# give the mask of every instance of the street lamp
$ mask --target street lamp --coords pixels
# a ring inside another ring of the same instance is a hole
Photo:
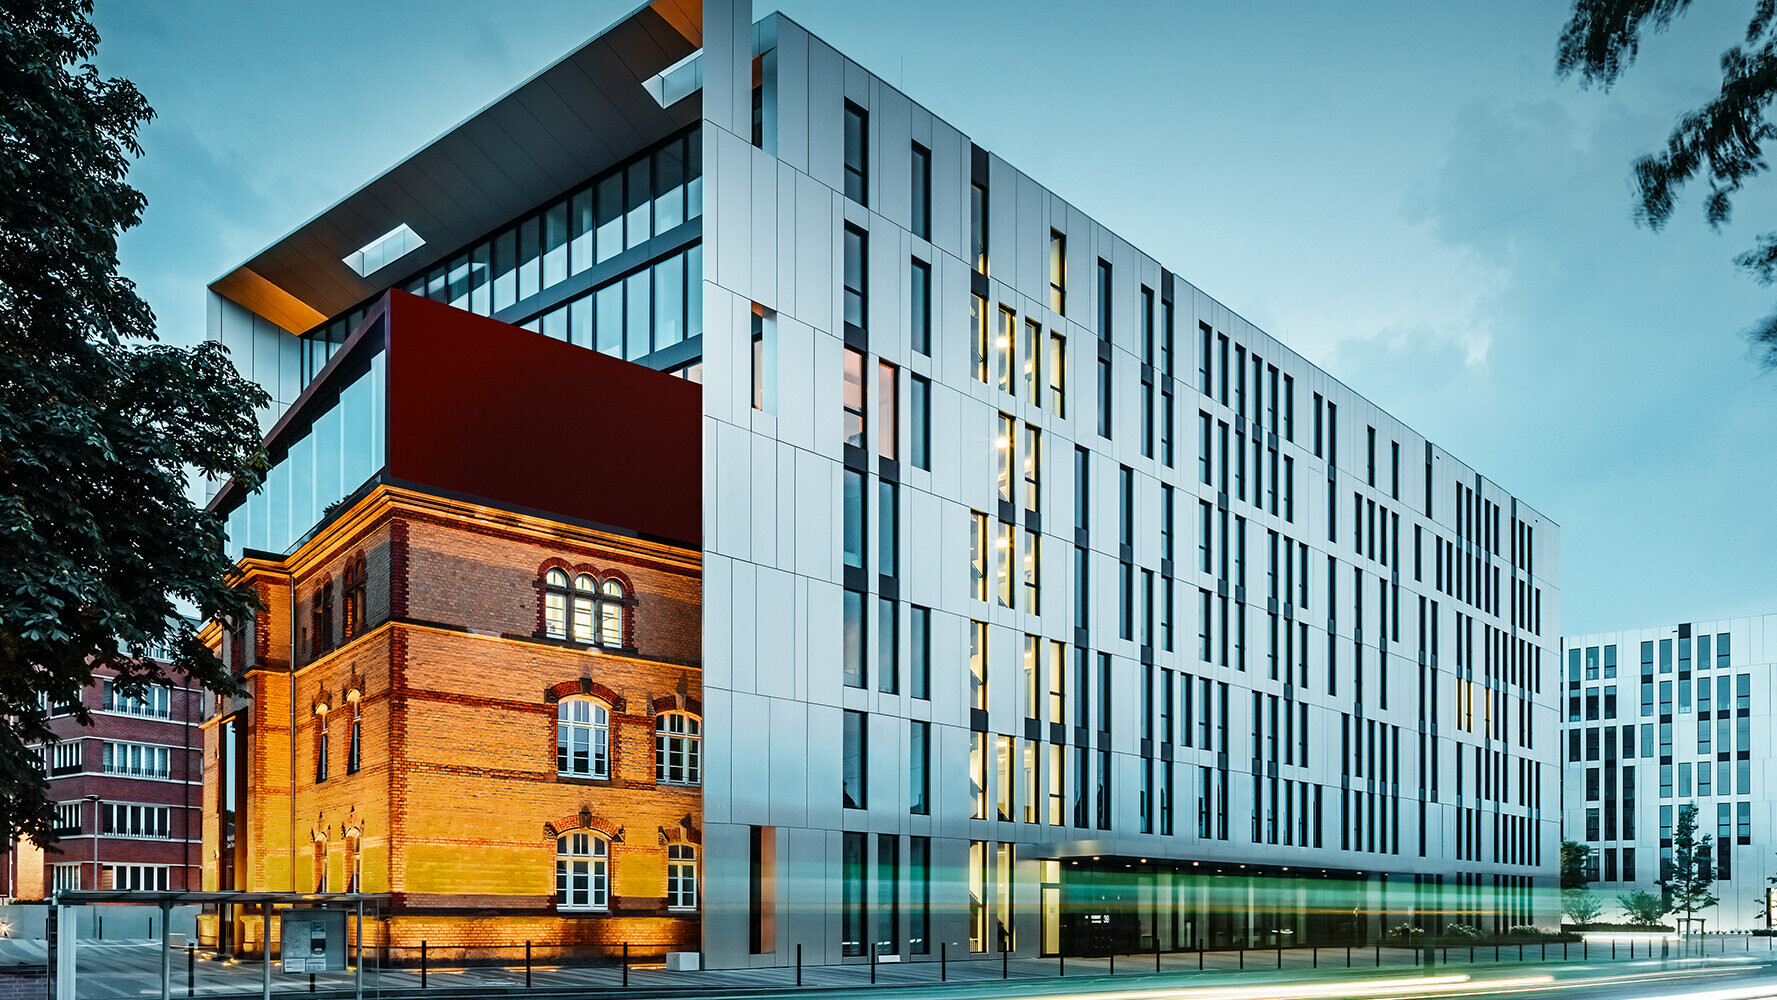
[[[98,890],[101,886],[98,850],[99,852],[99,835],[101,827],[100,798],[99,794],[87,794],[84,799],[93,803],[94,818],[93,841],[93,864],[94,870],[93,889]]]

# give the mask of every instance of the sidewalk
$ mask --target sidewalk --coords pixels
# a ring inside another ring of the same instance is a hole
[[[1444,971],[1480,973],[1493,966],[1638,964],[1661,959],[1641,944],[1632,960],[1627,946],[1619,946],[1614,957],[1607,947],[1553,944],[1525,943],[1498,946],[1437,948],[1432,969],[1422,969],[1419,950],[1385,947],[1329,947],[1128,954],[1105,958],[1019,958],[977,955],[943,961],[805,966],[799,972],[803,989],[843,989],[991,983],[1054,985],[1058,980],[1126,978],[1136,982],[1156,974],[1204,985],[1236,983],[1257,973],[1282,971],[1289,978],[1307,978],[1319,971],[1361,974]],[[707,994],[795,990],[799,971],[791,967],[671,973],[658,965],[621,967],[620,963],[566,966],[534,964],[528,973],[522,964],[441,969],[376,968],[368,956],[362,979],[365,994],[414,996],[471,991],[478,995],[504,995],[529,991],[555,993]],[[138,1000],[159,995],[160,945],[152,941],[83,943],[78,957],[79,997]],[[176,951],[170,968],[173,997],[254,997],[260,995],[262,970],[259,960],[221,960]],[[307,975],[284,975],[273,961],[272,988],[275,995],[352,995],[355,977],[352,972],[316,976],[312,989]],[[1776,958],[1770,938],[1710,935],[1703,943],[1706,956]],[[0,960],[43,961],[43,941],[0,940]]]

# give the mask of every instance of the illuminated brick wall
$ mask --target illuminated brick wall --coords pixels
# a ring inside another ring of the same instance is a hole
[[[247,676],[255,697],[223,708],[247,713],[250,771],[235,889],[316,891],[324,867],[328,892],[348,887],[354,843],[362,891],[390,895],[386,945],[443,949],[534,944],[631,945],[641,954],[698,949],[698,912],[666,908],[668,844],[701,845],[701,788],[656,783],[655,715],[665,709],[701,712],[699,572],[695,551],[383,487],[340,515],[280,566],[255,576],[272,608],[256,624],[255,648],[288,652],[295,634],[295,672],[265,656]],[[633,648],[613,653],[542,637],[539,581],[549,566],[620,575],[634,598],[625,635]],[[560,776],[556,764],[557,701],[583,692],[605,700],[610,708],[610,779]],[[585,829],[609,838],[609,902],[603,912],[559,912],[555,902],[556,833]],[[222,728],[219,714],[206,728],[205,887],[218,883]],[[362,556],[367,574],[363,628],[345,639],[341,585],[347,566]],[[314,645],[314,595],[332,581],[334,649]],[[347,772],[353,708],[360,714],[361,759],[355,772]],[[227,932],[236,947],[257,948],[256,919]],[[323,713],[328,747],[327,778],[316,781]]]

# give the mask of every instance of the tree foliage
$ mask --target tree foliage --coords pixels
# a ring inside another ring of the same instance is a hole
[[[1671,909],[1664,894],[1637,889],[1619,895],[1617,900],[1631,923],[1644,926],[1656,926]]]
[[[156,343],[154,317],[129,280],[118,273],[117,236],[139,222],[146,201],[125,179],[138,148],[136,132],[154,113],[127,80],[101,78],[90,61],[98,45],[89,0],[0,0],[0,676],[0,713],[12,723],[0,730],[0,817],[9,833],[48,846],[54,839],[41,747],[51,737],[45,705],[77,702],[98,661],[117,669],[120,694],[139,694],[145,685],[185,674],[216,690],[233,690],[234,682],[178,610],[184,605],[201,617],[234,617],[250,600],[232,588],[221,523],[186,496],[187,469],[208,477],[237,476],[252,486],[264,465],[255,410],[268,402],[264,391],[239,376],[218,344],[179,348]],[[166,651],[166,667],[147,656],[154,648]]]
[[[1562,913],[1575,925],[1586,925],[1595,922],[1602,913],[1605,905],[1602,899],[1592,890],[1585,888],[1563,888],[1561,897]]]
[[[1718,229],[1731,219],[1733,200],[1747,182],[1767,170],[1762,144],[1777,134],[1770,117],[1771,103],[1777,95],[1777,0],[1756,0],[1742,40],[1722,54],[1720,92],[1701,106],[1683,114],[1670,133],[1662,151],[1639,158],[1632,167],[1639,197],[1637,219],[1657,230],[1671,217],[1679,193],[1687,183],[1702,176],[1709,187],[1703,203],[1709,225]],[[1572,15],[1559,40],[1556,71],[1563,77],[1578,73],[1583,85],[1609,89],[1633,63],[1646,36],[1662,32],[1691,7],[1691,0],[1575,0]],[[1735,262],[1763,286],[1777,283],[1777,232],[1764,232],[1757,237],[1755,246],[1737,257]],[[1748,334],[1766,367],[1777,368],[1777,313],[1760,321]]]
[[[1560,847],[1560,884],[1562,889],[1584,889],[1589,881],[1586,872],[1587,863],[1594,850],[1585,844],[1569,840],[1563,840]]]
[[[1697,911],[1716,905],[1720,900],[1713,892],[1715,881],[1715,870],[1712,857],[1715,840],[1705,830],[1699,829],[1698,810],[1695,805],[1682,805],[1673,839],[1673,855],[1670,869],[1662,883],[1673,913],[1682,913],[1687,919],[1693,919]]]

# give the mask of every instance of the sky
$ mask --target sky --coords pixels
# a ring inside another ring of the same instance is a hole
[[[1644,45],[1640,60],[1609,93],[1556,78],[1553,58],[1567,3],[1273,2],[1126,3],[755,0],[755,16],[778,9],[1560,524],[1562,629],[1565,635],[1775,612],[1777,376],[1760,372],[1742,333],[1777,304],[1731,264],[1777,216],[1777,177],[1754,182],[1721,232],[1707,227],[1694,189],[1661,233],[1635,225],[1630,162],[1658,148],[1677,116],[1716,91],[1719,55],[1743,31],[1750,1],[1702,6]],[[131,178],[149,201],[143,222],[122,239],[121,258],[173,343],[203,336],[204,286],[624,15],[635,0],[253,4],[207,0],[99,0],[100,72],[133,80],[157,110]]]

